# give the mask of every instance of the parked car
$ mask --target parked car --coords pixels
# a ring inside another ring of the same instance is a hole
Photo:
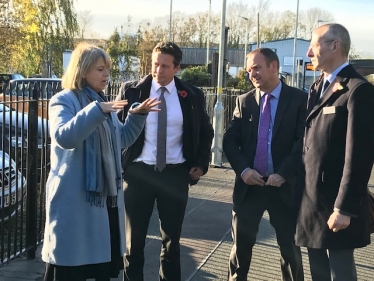
[[[11,156],[18,163],[25,162],[29,151],[29,147],[27,141],[28,133],[28,125],[29,115],[12,109],[1,103],[0,104],[0,130],[1,134],[0,139],[0,148]],[[37,144],[38,154],[37,160],[39,164],[38,167],[41,168],[46,165],[49,165],[50,143],[49,128],[49,124],[48,120],[37,116],[38,123],[37,124]],[[44,161],[47,162],[42,165],[41,156],[45,155]],[[26,163],[23,167],[26,168]]]
[[[33,97],[36,93],[38,97],[38,115],[43,118],[48,118],[48,107],[49,99],[55,94],[62,90],[61,83],[61,79],[45,78],[25,78],[21,79],[11,80],[8,85],[6,89],[5,94],[0,94],[0,101],[6,101],[7,105],[19,111],[28,112],[29,104],[30,100],[30,95]]]
[[[32,74],[27,77],[29,78],[43,78],[43,75],[41,74]],[[58,78],[57,75],[56,76],[53,72],[50,77],[51,78],[56,79]]]
[[[0,93],[3,93],[3,89],[4,85],[6,85],[12,80],[16,79],[20,79],[24,78],[21,74],[15,73],[8,74],[2,73],[0,73]]]
[[[9,219],[10,217],[14,215],[16,210],[22,206],[23,199],[26,193],[26,179],[22,174],[16,167],[16,163],[11,159],[7,153],[0,151],[0,223],[4,218],[4,221]]]

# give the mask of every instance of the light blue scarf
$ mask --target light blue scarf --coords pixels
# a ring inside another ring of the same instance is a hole
[[[95,206],[104,206],[104,200],[107,199],[107,205],[111,207],[117,207],[117,198],[118,192],[121,188],[121,166],[116,156],[121,152],[117,149],[115,134],[115,129],[112,118],[117,118],[109,114],[107,119],[97,127],[95,131],[89,135],[85,141],[86,175],[86,200]],[[89,87],[85,87],[78,95],[82,95],[83,99],[78,96],[82,106],[82,108],[92,102],[101,102],[106,101],[104,95],[100,95]]]

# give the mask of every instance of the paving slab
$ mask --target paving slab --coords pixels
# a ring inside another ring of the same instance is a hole
[[[228,165],[218,168],[211,168],[198,184],[190,188],[189,197],[182,233],[181,246],[182,280],[189,281],[227,280],[228,259],[231,248],[232,241],[230,229],[231,227],[232,193],[234,182],[234,173]],[[261,224],[256,245],[253,250],[253,257],[248,279],[258,281],[281,280],[279,260],[279,252],[274,231],[269,222],[268,215],[265,211]],[[39,247],[35,259],[30,261],[23,257],[17,258],[0,268],[0,281],[18,281],[43,280],[44,264],[41,260]],[[156,207],[150,221],[150,225],[146,242],[144,275],[146,281],[158,281],[159,257],[161,242],[159,236],[159,228]],[[359,280],[370,281],[374,280],[374,245],[372,244],[365,248],[356,250],[355,255]],[[311,280],[309,270],[307,253],[306,249],[302,248],[303,261],[306,281]],[[122,281],[122,276],[111,281]],[[374,180],[370,180],[370,186],[374,186]]]

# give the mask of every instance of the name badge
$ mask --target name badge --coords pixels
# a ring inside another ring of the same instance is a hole
[[[328,107],[324,107],[323,110],[323,114],[335,114],[336,112],[336,107],[334,106],[330,106]]]

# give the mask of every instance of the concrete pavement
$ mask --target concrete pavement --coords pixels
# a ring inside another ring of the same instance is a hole
[[[234,181],[234,172],[228,167],[211,168],[208,173],[200,180],[199,184],[190,188],[189,199],[186,212],[181,241],[182,280],[191,281],[226,280],[229,254],[232,242],[230,230],[231,226],[231,198]],[[274,231],[270,225],[267,213],[265,213],[262,220],[256,246],[254,248],[251,269],[247,279],[259,281],[281,280],[279,265],[279,251],[276,243]],[[42,280],[44,265],[40,258],[40,248],[35,260],[29,261],[21,257],[0,268],[0,281],[11,281]],[[146,260],[144,273],[146,281],[157,281],[158,277],[160,242],[157,212],[155,208],[150,224],[145,251]],[[359,280],[369,281],[374,280],[374,244],[365,248],[356,250],[356,261]],[[306,280],[311,280],[310,276],[306,249],[302,249]],[[123,280],[121,277],[111,280]]]

